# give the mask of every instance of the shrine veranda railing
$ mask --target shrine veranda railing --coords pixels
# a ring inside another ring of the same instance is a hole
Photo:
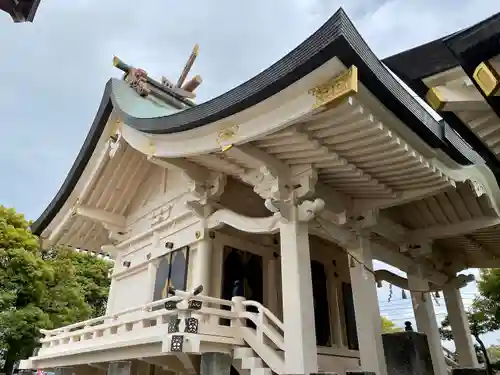
[[[82,350],[89,351],[93,348],[116,347],[138,340],[162,341],[162,352],[200,352],[200,343],[213,341],[235,346],[249,346],[266,362],[265,358],[269,356],[270,366],[280,374],[283,360],[277,360],[271,352],[284,351],[284,340],[283,323],[268,309],[258,302],[246,300],[242,297],[234,297],[231,301],[187,292],[176,291],[176,295],[140,306],[129,308],[116,313],[80,322],[52,330],[42,330],[41,347],[35,358],[49,358],[55,355],[65,355],[76,354]]]

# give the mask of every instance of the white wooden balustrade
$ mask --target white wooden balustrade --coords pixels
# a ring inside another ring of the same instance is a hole
[[[175,291],[177,295],[140,306],[129,308],[116,313],[80,322],[52,330],[42,330],[41,348],[34,359],[50,358],[54,356],[76,354],[82,351],[102,350],[151,342],[160,342],[169,336],[167,327],[171,317],[176,316],[180,310],[168,310],[163,307],[167,301],[182,301],[184,292]],[[256,363],[260,361],[277,374],[284,374],[284,340],[283,323],[268,309],[258,302],[246,300],[241,297],[234,297],[231,301],[199,295],[189,299],[203,302],[202,309],[191,312],[201,320],[198,335],[204,341],[216,340],[220,344],[221,337],[227,339],[222,341],[231,347],[229,349],[248,347],[247,357],[241,358],[244,363]],[[231,321],[229,326],[221,324],[221,320]]]

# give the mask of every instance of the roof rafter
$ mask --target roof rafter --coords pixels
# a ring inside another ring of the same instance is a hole
[[[480,93],[474,87],[465,87],[465,85],[454,87],[443,85],[439,86],[435,86],[430,88],[426,95],[426,102],[436,111],[447,111],[451,112],[456,111],[484,111],[489,110],[489,106]]]

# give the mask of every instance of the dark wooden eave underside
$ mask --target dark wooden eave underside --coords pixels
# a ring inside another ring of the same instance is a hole
[[[384,59],[383,63],[388,67],[421,97],[425,97],[428,87],[422,82],[426,78],[460,66],[471,79],[477,89],[481,93],[496,115],[500,118],[500,97],[486,97],[473,78],[474,69],[482,62],[486,61],[500,54],[500,12],[489,18],[463,30]],[[452,112],[441,112],[440,114],[447,123],[470,145],[477,151],[486,162],[500,183],[500,162],[490,149],[473,133],[468,126],[464,123]]]

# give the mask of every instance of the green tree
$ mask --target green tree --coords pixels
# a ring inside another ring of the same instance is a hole
[[[78,252],[72,249],[66,248],[56,248],[47,250],[43,252],[43,258],[54,266],[54,268],[60,267],[60,264],[72,266],[72,272],[74,276],[74,280],[83,294],[85,302],[89,310],[85,315],[88,318],[97,317],[105,314],[109,289],[110,285],[109,272],[113,265],[111,261],[99,258],[87,252]]]
[[[500,269],[482,269],[480,273],[480,277],[478,281],[478,287],[481,297],[483,308],[486,312],[486,316],[489,321],[490,330],[495,330],[500,328]],[[497,355],[493,355],[493,353],[498,353],[498,346],[493,346],[491,350],[487,350],[492,370],[495,371],[500,372],[500,359]]]
[[[39,328],[50,327],[50,319],[41,307],[47,293],[47,284],[53,281],[54,277],[53,269],[44,262],[38,249],[38,239],[28,231],[28,223],[23,216],[10,209],[0,206],[0,337],[4,363],[3,372],[10,373],[14,365],[19,358],[30,354],[33,350],[39,335]]]
[[[497,324],[500,325],[500,269],[482,269],[480,273],[480,277],[478,281],[478,287],[480,294],[482,298],[489,306],[490,314],[490,318],[496,321]]]
[[[493,369],[497,374],[500,373],[500,345],[493,345],[489,347],[488,346],[487,351],[490,360],[492,364]]]
[[[381,316],[381,325],[382,333],[388,333],[399,332],[403,330],[401,328],[396,326],[395,323],[388,318],[384,316]]]
[[[483,334],[499,329],[500,327],[494,317],[496,306],[492,305],[490,301],[479,296],[473,303],[470,310],[467,314],[470,331],[478,346],[480,355],[478,359],[484,360],[484,361],[488,375],[493,375],[493,367],[485,345],[481,338]],[[441,337],[445,340],[453,340],[453,335],[448,316],[442,321],[440,331]]]
[[[0,357],[3,361],[3,372],[10,374],[16,362],[23,358],[29,357],[37,346],[40,335],[39,330],[56,328],[102,314],[105,308],[109,284],[108,273],[111,263],[86,253],[82,253],[67,249],[51,249],[40,251],[38,244],[38,240],[28,229],[29,224],[24,217],[13,210],[0,206]]]

